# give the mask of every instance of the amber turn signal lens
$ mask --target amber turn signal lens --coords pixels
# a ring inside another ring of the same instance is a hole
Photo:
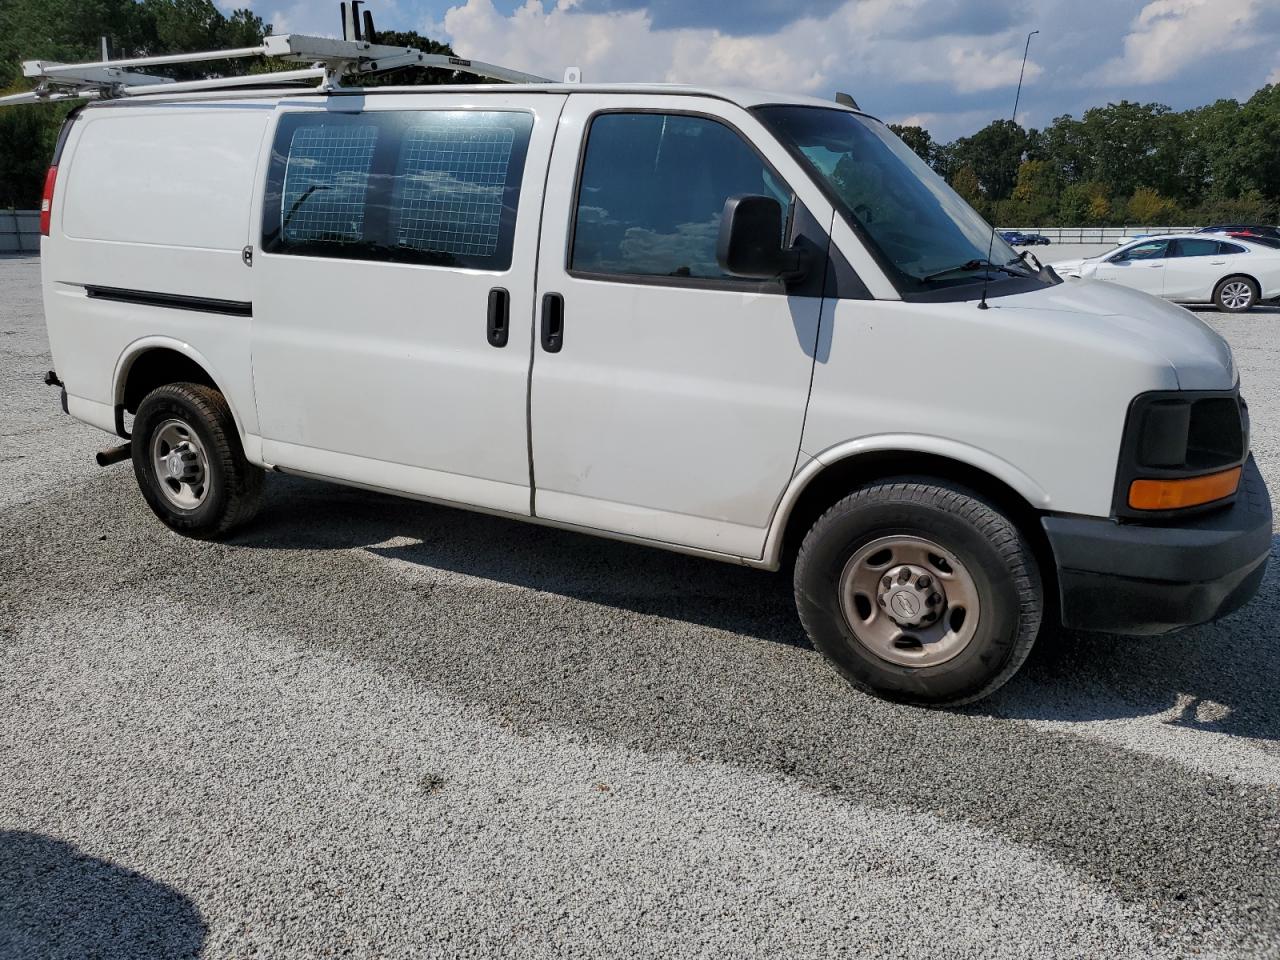
[[[1197,477],[1169,480],[1140,479],[1132,482],[1129,491],[1129,507],[1139,510],[1161,511],[1192,507],[1213,502],[1230,496],[1237,491],[1243,468],[1236,467],[1225,471]]]

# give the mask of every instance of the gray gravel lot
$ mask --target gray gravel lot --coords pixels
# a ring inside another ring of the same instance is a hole
[[[313,482],[272,476],[263,518],[227,544],[194,543],[167,532],[144,507],[127,464],[100,471],[90,457],[111,438],[65,417],[38,377],[50,365],[39,306],[37,260],[0,262],[0,957],[356,956],[491,957],[1280,957],[1280,563],[1252,605],[1223,622],[1165,639],[1053,638],[1039,646],[1022,674],[992,701],[955,713],[894,707],[850,691],[804,641],[783,577]],[[1280,310],[1229,318],[1202,313],[1233,342],[1253,414],[1255,451],[1273,492],[1280,489]]]

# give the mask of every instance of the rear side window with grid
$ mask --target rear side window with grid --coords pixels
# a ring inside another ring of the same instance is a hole
[[[516,213],[532,121],[529,113],[498,111],[380,111],[360,114],[298,113],[283,115],[277,127],[264,207],[263,250],[268,253],[406,262],[503,271],[510,267]]]
[[[284,239],[291,243],[352,243],[362,241],[365,210],[374,148],[378,131],[374,125],[322,125],[301,128],[295,132],[285,169],[281,226]]]
[[[442,117],[425,116],[404,135],[396,178],[394,207],[397,243],[408,248],[458,255],[492,257],[499,243],[504,197],[515,133],[507,126],[473,122],[469,115],[456,113]]]

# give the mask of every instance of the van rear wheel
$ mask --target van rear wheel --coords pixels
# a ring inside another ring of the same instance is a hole
[[[1025,662],[1039,631],[1043,610],[1042,580],[1031,549],[1012,521],[970,490],[938,481],[896,477],[871,484],[840,500],[817,521],[803,542],[795,567],[795,596],[800,617],[816,648],[830,659],[854,686],[890,700],[919,704],[956,705],[979,699],[1001,687]]]
[[[179,382],[157,388],[141,400],[133,426],[131,449],[134,470],[142,495],[156,516],[175,531],[197,538],[217,538],[253,518],[259,506],[264,472],[246,460],[230,408],[220,392],[205,385]]]

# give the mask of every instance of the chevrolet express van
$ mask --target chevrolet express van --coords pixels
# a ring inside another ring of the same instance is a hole
[[[221,538],[252,518],[268,471],[318,478],[773,570],[793,569],[798,614],[814,644],[856,686],[899,701],[952,705],[988,695],[1018,670],[1043,626],[1149,635],[1217,618],[1243,605],[1260,585],[1272,540],[1271,502],[1249,453],[1249,420],[1229,346],[1187,310],[1107,283],[1062,279],[1016,253],[881,122],[849,105],[755,91],[582,83],[158,94],[88,104],[67,123],[48,179],[41,267],[49,338],[68,413],[125,439],[145,502],[174,531]]]

